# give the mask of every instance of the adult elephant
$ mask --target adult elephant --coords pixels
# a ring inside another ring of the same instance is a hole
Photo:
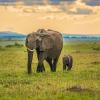
[[[63,46],[63,39],[61,33],[59,33],[59,32],[48,29],[49,30],[42,29],[40,29],[35,32],[29,34],[26,38],[26,44],[28,55],[28,64],[27,62],[28,73],[29,75],[32,71],[32,68],[31,67],[33,55],[34,50],[36,50],[37,54],[38,62],[37,68],[37,72],[41,72],[45,71],[45,70],[44,66],[43,61],[46,60],[50,66],[51,71],[54,72],[56,71],[56,67],[58,60],[59,57]]]

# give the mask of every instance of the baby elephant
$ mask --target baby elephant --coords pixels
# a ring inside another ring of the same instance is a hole
[[[71,70],[73,64],[73,59],[71,55],[64,55],[64,57],[62,59],[63,60],[63,71],[66,70],[66,68],[67,68],[67,70]],[[68,67],[68,68],[67,67]]]

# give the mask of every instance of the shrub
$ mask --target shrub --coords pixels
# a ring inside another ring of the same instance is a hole
[[[22,47],[23,45],[17,42],[15,42],[14,46],[18,47]]]

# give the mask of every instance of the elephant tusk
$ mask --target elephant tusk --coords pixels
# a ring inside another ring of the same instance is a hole
[[[36,51],[33,49],[31,49],[27,47],[27,51],[28,50],[32,52]]]

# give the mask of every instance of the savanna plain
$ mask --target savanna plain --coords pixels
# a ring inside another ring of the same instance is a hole
[[[10,46],[11,45],[5,46],[0,46],[0,100],[100,100],[100,41],[66,41],[68,42],[64,42],[64,44],[62,52],[57,65],[57,71],[55,72],[51,72],[50,69],[49,65],[45,62],[44,62],[46,70],[46,72],[40,73],[36,73],[37,60],[36,53],[34,53],[32,65],[32,74],[30,75],[27,74],[27,51],[25,47],[17,43],[14,44],[16,45]],[[74,63],[71,71],[67,71],[63,72],[62,67],[62,58],[64,54],[69,54],[73,56]],[[0,40],[0,44],[2,43]]]

